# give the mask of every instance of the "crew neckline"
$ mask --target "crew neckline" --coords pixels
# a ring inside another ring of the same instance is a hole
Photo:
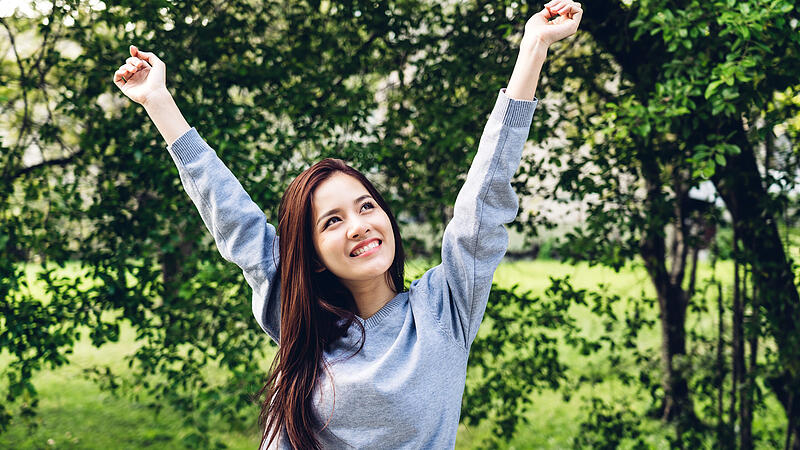
[[[356,314],[355,318],[364,326],[365,330],[373,328],[379,324],[382,320],[390,315],[402,302],[403,296],[409,293],[407,291],[399,293],[383,306],[375,313],[368,318],[364,319]]]

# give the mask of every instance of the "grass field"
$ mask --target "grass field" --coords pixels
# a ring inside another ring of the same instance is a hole
[[[31,429],[21,420],[14,421],[8,432],[0,435],[0,448],[183,448],[181,439],[192,431],[183,427],[179,412],[166,408],[156,416],[146,405],[146,399],[137,402],[128,397],[116,397],[102,391],[83,375],[83,370],[96,365],[105,365],[124,370],[124,357],[135,349],[134,335],[129,327],[123,326],[120,341],[97,349],[86,339],[77,345],[68,366],[36,374],[34,383],[40,394],[38,426]],[[507,440],[507,448],[568,448],[578,429],[586,396],[591,394],[610,399],[625,395],[630,389],[611,382],[580,388],[567,403],[560,394],[548,391],[530,393],[534,404],[527,415],[530,422]],[[653,296],[652,287],[642,267],[631,266],[617,273],[610,269],[537,260],[503,263],[497,273],[494,281],[505,288],[515,284],[540,296],[549,285],[549,277],[571,276],[575,286],[595,289],[603,283],[608,292],[628,296]],[[220,422],[211,437],[226,443],[231,448],[251,449],[257,447],[258,435],[255,425],[255,407],[253,425],[250,430],[231,430]],[[573,371],[602,371],[605,363],[602,355],[583,357],[570,348],[563,348],[562,353]],[[755,430],[775,429],[783,419],[780,409],[772,400],[766,410],[757,415],[754,425]],[[457,449],[473,448],[487,432],[481,427],[467,429],[462,425],[459,430]],[[587,309],[575,308],[572,313],[586,333],[598,332],[599,322]],[[642,418],[646,427],[653,430],[648,436],[648,443],[655,448],[668,448],[660,423]],[[696,325],[705,330],[713,330],[716,318],[693,315],[689,319],[690,325]],[[658,348],[659,333],[652,329],[639,339],[642,347]],[[731,265],[721,264],[717,269],[718,277],[731,279]],[[425,268],[420,262],[411,262],[408,273],[418,273]],[[630,391],[633,407],[644,411],[645,405]],[[8,355],[0,355],[0,367],[9,359]],[[703,267],[700,278],[708,275],[709,267]],[[654,319],[658,311],[652,310]]]

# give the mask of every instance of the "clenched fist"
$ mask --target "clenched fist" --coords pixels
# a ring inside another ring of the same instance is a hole
[[[527,21],[523,38],[523,42],[539,40],[548,46],[555,42],[572,35],[577,31],[583,12],[581,4],[570,0],[553,0],[546,4],[540,12],[534,15]]]
[[[166,91],[166,68],[164,63],[153,53],[139,51],[136,46],[130,45],[130,56],[126,61],[114,74],[114,82],[125,95],[135,102],[145,106],[149,100]]]

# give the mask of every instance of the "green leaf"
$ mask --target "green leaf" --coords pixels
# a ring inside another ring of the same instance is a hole
[[[722,84],[722,80],[714,80],[708,84],[704,94],[704,98],[708,99],[712,96],[718,87]]]

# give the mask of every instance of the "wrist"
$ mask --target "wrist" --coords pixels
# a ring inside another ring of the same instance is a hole
[[[170,102],[174,101],[166,87],[165,86],[155,90],[147,96],[141,104],[147,110],[157,108],[161,105],[169,104]]]
[[[546,55],[550,44],[542,37],[537,35],[533,36],[524,35],[520,45],[520,52],[525,53],[531,55]]]

